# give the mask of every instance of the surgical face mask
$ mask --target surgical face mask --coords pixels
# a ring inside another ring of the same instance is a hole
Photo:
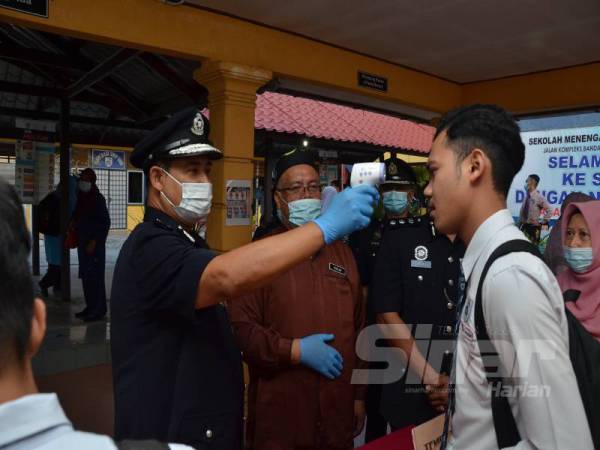
[[[572,270],[578,273],[583,273],[587,271],[591,266],[593,261],[592,254],[592,247],[582,248],[576,248],[564,246],[564,255],[565,259]]]
[[[383,193],[383,204],[386,211],[392,214],[401,214],[405,212],[407,208],[408,204],[408,197],[407,192],[397,191],[389,191]]]
[[[80,180],[79,179],[78,186],[80,191],[84,193],[86,193],[90,192],[92,185],[92,183],[88,181]]]
[[[321,199],[306,198],[287,203],[289,212],[289,217],[288,221],[292,224],[297,226],[301,226],[318,217],[321,212]],[[282,213],[280,209],[276,210],[280,221],[284,222]]]
[[[211,211],[212,197],[212,183],[200,183],[180,182],[167,171],[163,169],[161,170],[182,187],[182,197],[179,205],[175,205],[161,190],[161,194],[174,209],[181,219],[188,223],[196,223],[206,218]]]

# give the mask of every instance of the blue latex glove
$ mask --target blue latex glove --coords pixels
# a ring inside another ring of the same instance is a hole
[[[328,334],[313,334],[300,339],[300,362],[304,365],[309,367],[318,372],[329,379],[334,379],[340,376],[343,368],[343,360],[338,351],[326,343],[334,339],[334,335]]]
[[[366,185],[361,185],[356,187],[347,189],[334,196],[326,211],[314,221],[320,228],[323,232],[325,243],[329,245],[336,240],[368,226],[370,222],[374,207],[379,201],[379,192],[374,186]]]

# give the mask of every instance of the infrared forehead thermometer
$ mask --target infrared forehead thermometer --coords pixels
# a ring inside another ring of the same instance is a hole
[[[351,186],[354,187],[364,184],[375,186],[382,184],[385,180],[385,163],[372,162],[370,163],[358,163],[353,165],[350,181]]]

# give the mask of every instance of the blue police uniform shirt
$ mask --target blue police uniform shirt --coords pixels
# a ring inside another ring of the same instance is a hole
[[[111,297],[111,343],[115,404],[115,434],[117,439],[151,439],[187,444],[202,449],[236,449],[241,447],[242,427],[243,379],[240,353],[234,341],[225,308],[220,305],[195,310],[197,288],[203,271],[215,255],[198,235],[183,230],[176,221],[156,209],[147,208],[143,223],[137,226],[124,244],[116,264]]]
[[[373,275],[377,254],[379,250],[385,228],[386,220],[374,218],[367,228],[355,232],[350,235],[348,243],[353,253],[356,263],[362,287],[370,287]],[[368,296],[366,300],[366,310],[365,325],[367,326],[376,323],[376,318],[373,297],[372,288],[368,290]],[[373,367],[380,367],[379,363],[374,363]]]
[[[437,234],[428,216],[416,218],[386,220],[384,233],[377,253],[371,288],[375,313],[396,312],[408,326],[412,325],[413,336],[417,332],[416,343],[423,355],[427,357],[431,341],[447,340],[447,346],[444,342],[436,344],[451,350],[460,278],[460,260],[464,254],[464,245],[459,241],[451,242],[446,236]],[[407,382],[407,373],[395,383],[383,385],[381,412],[395,429],[420,424],[439,414],[429,404],[422,385],[413,383],[417,377],[411,376]],[[450,351],[444,362],[451,362]],[[440,361],[430,361],[435,365]]]

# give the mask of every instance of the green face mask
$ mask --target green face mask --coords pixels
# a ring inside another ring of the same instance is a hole
[[[389,191],[383,193],[383,201],[384,207],[389,213],[394,214],[401,214],[405,212],[408,206],[408,196],[406,192],[398,191]]]
[[[301,226],[317,218],[321,212],[321,199],[314,199],[308,198],[297,200],[287,203],[289,212],[289,222],[294,225]],[[283,216],[279,208],[277,212],[279,218],[283,223]]]

